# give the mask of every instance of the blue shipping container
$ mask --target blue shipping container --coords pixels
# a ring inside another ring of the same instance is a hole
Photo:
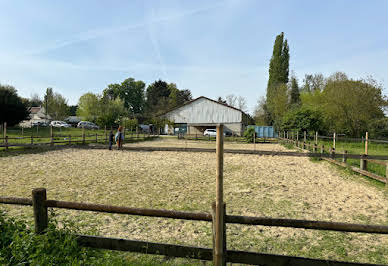
[[[256,134],[257,137],[260,138],[277,138],[278,136],[277,132],[275,132],[274,128],[271,126],[263,126],[249,125],[248,128],[250,128],[254,127]]]

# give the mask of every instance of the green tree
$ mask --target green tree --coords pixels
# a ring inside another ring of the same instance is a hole
[[[148,112],[148,115],[151,116],[151,117],[168,110],[169,103],[170,101],[169,97],[171,92],[168,83],[165,82],[161,80],[158,80],[148,86],[146,92],[146,104]]]
[[[365,80],[346,80],[342,78],[333,81],[329,80],[323,92],[323,108],[328,126],[331,131],[344,133],[353,136],[358,137],[368,130],[368,126],[372,120],[382,118],[385,116],[383,110],[387,105],[386,99],[382,94],[382,88],[373,79]]]
[[[299,89],[298,82],[295,76],[293,76],[291,77],[290,100],[290,105],[293,106],[299,106],[301,102]]]
[[[6,121],[8,126],[12,126],[17,124],[22,121],[28,119],[29,113],[27,106],[23,103],[21,98],[17,95],[17,91],[14,87],[6,85],[0,85],[0,123],[2,124]]]
[[[69,112],[69,108],[67,104],[67,99],[65,99],[62,95],[58,93],[54,93],[53,89],[51,88],[47,88],[46,93],[44,97],[44,102],[46,113],[46,114],[50,115],[53,120],[62,120],[68,116]]]
[[[79,99],[78,103],[78,107],[76,112],[77,116],[81,117],[86,120],[95,122],[100,113],[99,104],[99,97],[95,94],[91,93],[87,93],[83,95]]]
[[[288,90],[287,85],[283,83],[274,88],[272,97],[266,102],[267,106],[271,106],[271,112],[273,119],[273,123],[272,123],[275,127],[276,128],[280,128],[282,122],[283,116],[287,111],[288,109]]]
[[[98,107],[96,121],[97,124],[102,127],[105,126],[112,126],[121,123],[122,119],[128,114],[126,109],[124,106],[124,102],[119,98],[112,100],[105,99],[101,97],[98,102]]]
[[[284,34],[283,32],[276,37],[273,49],[273,53],[270,61],[269,70],[269,78],[267,87],[266,100],[266,122],[271,125],[276,121],[274,120],[280,120],[276,116],[274,108],[275,108],[273,99],[278,96],[276,94],[278,89],[277,88],[283,84],[288,84],[289,66],[289,48],[287,40],[284,40]]]
[[[281,129],[284,130],[292,130],[300,132],[307,131],[314,131],[323,132],[326,130],[324,124],[322,113],[321,111],[315,109],[311,109],[306,107],[299,108],[293,109],[284,115],[282,124]]]
[[[317,74],[306,74],[304,79],[303,82],[302,91],[305,92],[312,92],[321,91],[324,89],[326,82],[324,76],[320,73]]]

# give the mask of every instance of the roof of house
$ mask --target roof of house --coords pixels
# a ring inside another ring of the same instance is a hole
[[[41,109],[41,107],[30,107],[29,110],[31,114],[37,114]]]
[[[197,98],[187,102],[184,104],[180,106],[174,108],[162,114],[163,115],[187,105],[188,105],[196,101],[201,99],[205,99],[221,105],[228,107],[241,112],[244,114],[246,113],[240,109],[237,108],[224,103],[219,102],[212,99],[208,98],[204,96],[201,96]]]

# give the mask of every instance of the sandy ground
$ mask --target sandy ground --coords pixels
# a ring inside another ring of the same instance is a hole
[[[25,154],[18,156],[0,158],[0,195],[9,196],[30,197],[32,188],[46,187],[49,199],[150,208],[210,212],[210,207],[215,198],[215,180],[216,158],[215,153],[163,152],[136,152],[126,151],[71,148],[35,154]],[[247,155],[225,154],[224,173],[224,196],[227,207],[227,213],[237,215],[264,216],[387,225],[388,206],[386,191],[365,181],[360,177],[343,172],[325,162],[315,163],[306,158]],[[341,260],[388,263],[388,236],[327,232],[287,228],[252,226],[228,225],[228,248]],[[92,228],[100,235],[143,240],[211,247],[211,223],[83,212],[56,210],[59,220],[66,219],[74,221],[84,231]],[[154,141],[126,145],[146,146],[215,147],[215,142],[179,141],[175,139],[163,139]],[[275,144],[246,144],[226,143],[225,148],[268,150],[285,150],[282,146]],[[32,208],[1,205],[0,209],[6,209],[10,214],[32,218]]]

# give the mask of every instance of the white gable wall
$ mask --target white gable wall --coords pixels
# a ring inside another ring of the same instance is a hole
[[[214,102],[204,98],[202,98],[193,102],[170,112],[165,115],[168,119],[173,121],[176,123],[200,124],[204,124],[233,123],[242,123],[242,112],[226,106]]]

